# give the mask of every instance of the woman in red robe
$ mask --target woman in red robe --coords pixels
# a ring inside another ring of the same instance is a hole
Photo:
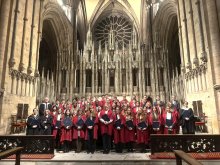
[[[126,112],[125,115],[125,142],[128,148],[128,152],[133,152],[133,144],[135,141],[135,122],[134,118],[135,119],[134,115],[131,111],[131,108],[129,107]]]
[[[109,109],[109,106],[105,106],[103,110],[100,113],[100,119],[99,117],[100,123],[101,131],[103,143],[103,152],[104,154],[108,154],[110,152],[111,146],[111,141],[113,126],[113,119],[112,110]]]
[[[136,116],[136,122],[137,138],[137,143],[142,147],[141,150],[142,153],[145,152],[145,148],[148,143],[149,139],[147,130],[148,128],[148,123],[147,118],[145,113],[144,113],[142,108],[140,108]]]
[[[53,135],[55,139],[55,148],[58,150],[62,149],[61,148],[60,140],[61,136],[61,122],[64,117],[62,113],[62,109],[60,108],[59,108],[57,113],[55,115],[54,113],[53,122]]]
[[[85,134],[84,130],[85,118],[86,118],[84,114],[83,116],[82,109],[80,109],[77,111],[77,115],[73,118],[73,139],[76,143],[76,151],[77,153],[81,152],[83,143],[84,142]]]
[[[63,146],[63,151],[65,152],[69,152],[70,143],[72,140],[72,118],[70,114],[70,110],[66,110],[64,116],[64,117],[61,121],[61,136],[60,141]]]
[[[150,131],[151,134],[161,134],[161,128],[160,130],[162,121],[161,115],[157,107],[155,106],[154,106],[152,111],[149,115],[148,119],[149,123]]]
[[[178,116],[176,112],[171,110],[171,107],[168,105],[167,104],[166,111],[163,115],[163,122],[165,126],[164,130],[164,134],[176,134],[176,126],[178,118]]]
[[[96,147],[96,141],[98,137],[98,116],[96,110],[94,108],[90,108],[88,112],[87,110],[86,117],[85,125],[86,129],[85,134],[85,138],[87,146],[87,153],[92,153],[92,155],[95,151]]]
[[[114,135],[114,140],[115,148],[117,153],[122,153],[123,151],[123,146],[125,142],[124,137],[124,132],[125,118],[122,114],[120,108],[118,107],[116,107],[116,111],[113,117],[114,123],[114,129],[113,127]]]

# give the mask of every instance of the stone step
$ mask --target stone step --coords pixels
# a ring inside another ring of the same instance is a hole
[[[175,165],[177,160],[173,159],[160,159],[154,160],[150,159],[149,155],[151,154],[147,153],[124,153],[120,154],[112,152],[109,154],[103,154],[99,152],[92,154],[88,154],[84,152],[80,153],[68,152],[70,153],[55,153],[55,157],[50,160],[32,160],[24,159],[26,160],[21,160],[21,165],[58,165],[62,164],[69,165],[88,165],[86,164],[93,165]],[[220,164],[220,160],[201,160],[200,162],[204,164],[205,165],[218,165]],[[12,160],[1,160],[0,163],[2,165],[14,165],[16,161]]]
[[[146,161],[140,160],[131,160],[127,161],[123,160],[102,161],[91,161],[89,160],[79,161],[62,160],[56,161],[42,160],[23,160],[21,161],[21,165],[59,165],[63,164],[68,165],[106,165],[176,165],[176,161],[172,159],[173,160],[166,159],[163,159],[159,160],[144,160]],[[218,165],[220,164],[220,160],[207,160],[203,161],[199,161],[204,165]],[[3,165],[14,165],[16,161],[12,160],[0,160],[0,164]],[[185,161],[182,165],[186,165]]]

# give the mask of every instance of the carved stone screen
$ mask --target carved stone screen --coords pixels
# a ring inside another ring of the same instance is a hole
[[[122,49],[124,42],[124,46],[128,45],[132,35],[133,26],[128,19],[120,15],[111,15],[109,16],[104,18],[99,22],[96,25],[94,30],[94,34],[95,40],[97,43],[100,41],[103,49],[104,47],[105,42],[108,43],[109,33],[111,27],[114,33],[115,42],[118,42],[119,49]]]

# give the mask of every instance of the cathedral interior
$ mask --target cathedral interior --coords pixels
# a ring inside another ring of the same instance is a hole
[[[57,99],[71,99],[75,97],[90,96],[101,96],[105,94],[120,96],[125,95],[129,97],[136,95],[141,98],[146,95],[154,100],[158,94],[162,100],[170,100],[171,96],[175,94],[179,101],[188,100],[196,115],[200,115],[204,113],[209,117],[207,122],[209,133],[220,133],[220,127],[220,0],[215,0],[0,0],[0,134],[7,134],[10,129],[11,115],[16,114],[19,109],[27,109],[29,114],[32,113],[32,109],[48,95],[51,102]]]

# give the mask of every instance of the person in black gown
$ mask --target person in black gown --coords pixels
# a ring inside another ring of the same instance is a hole
[[[36,109],[33,109],[33,114],[30,115],[27,120],[27,126],[26,135],[39,135],[40,133],[40,118],[38,114],[38,109],[34,108]]]
[[[195,134],[195,127],[194,114],[192,108],[189,108],[188,106],[188,102],[186,101],[184,102],[184,106],[185,107],[181,108],[180,113],[180,123],[182,127],[182,133],[185,134]]]

